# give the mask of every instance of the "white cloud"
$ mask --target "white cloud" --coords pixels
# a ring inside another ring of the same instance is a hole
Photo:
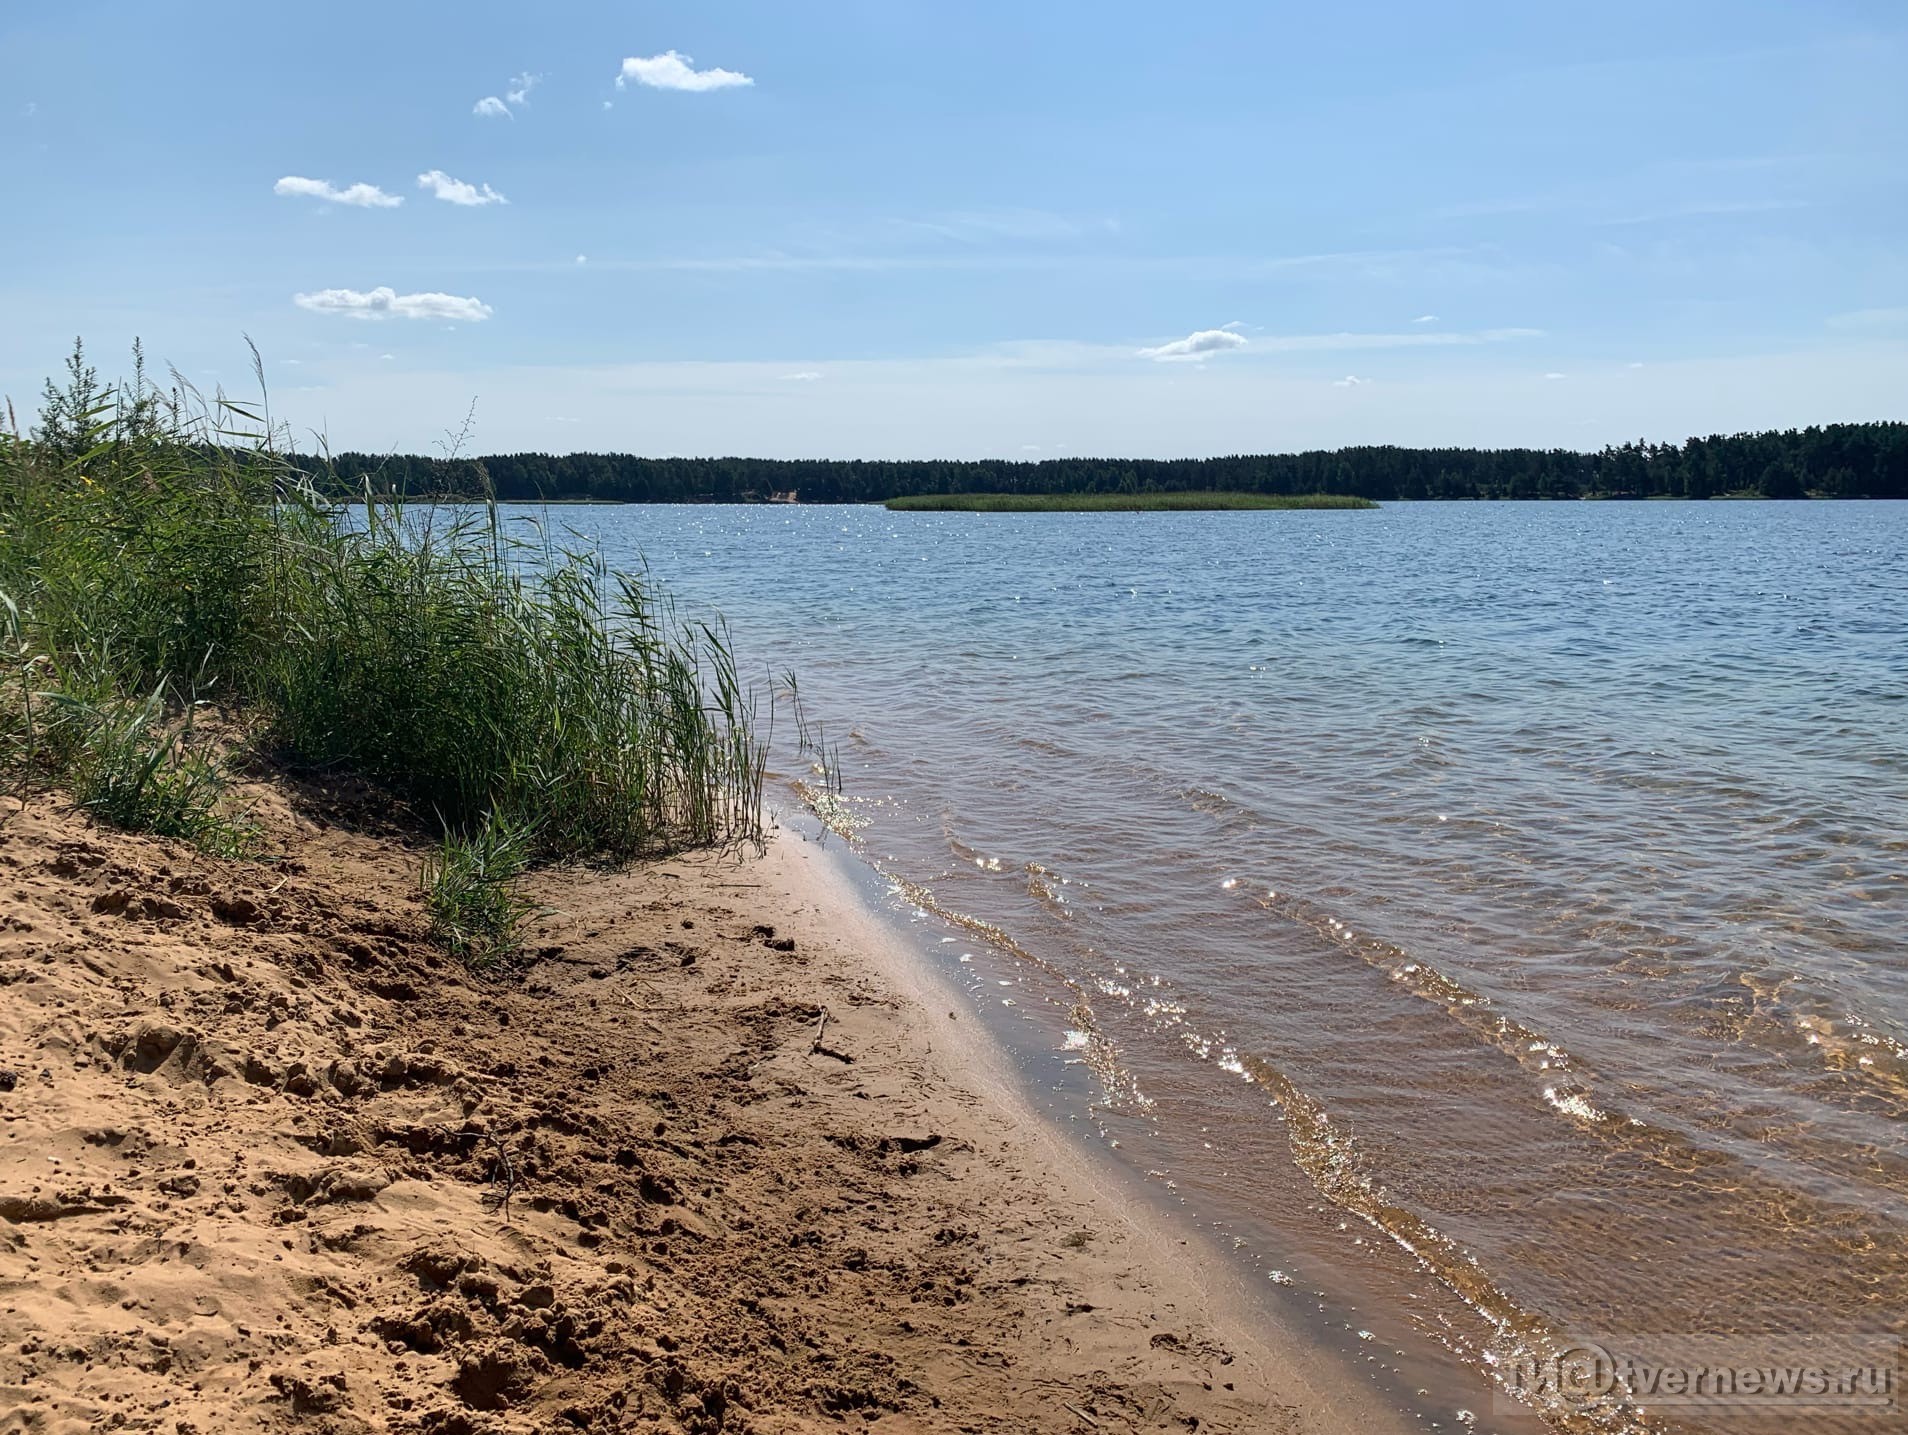
[[[341,189],[326,181],[297,176],[284,176],[274,184],[274,194],[286,197],[306,197],[348,206],[372,208],[395,208],[403,203],[402,197],[389,194],[374,185],[360,182]]]
[[[481,187],[453,178],[441,170],[432,170],[418,175],[418,187],[429,189],[436,199],[461,206],[471,207],[495,204],[507,204],[508,200],[485,183]]]
[[[506,92],[505,98],[508,104],[514,106],[527,106],[529,92],[544,78],[540,75],[526,72],[513,77],[509,88]]]
[[[692,92],[703,92],[732,87],[751,86],[754,82],[749,75],[718,68],[697,71],[691,58],[672,49],[654,57],[625,57],[616,80],[617,88],[623,88],[630,82],[653,88]]]
[[[574,263],[579,266],[587,264],[587,256],[583,254],[579,254],[575,256]]]
[[[1244,337],[1227,328],[1197,331],[1185,338],[1138,351],[1138,356],[1161,362],[1200,360],[1213,355],[1244,347],[1248,342]]]
[[[502,99],[496,96],[488,96],[477,101],[473,107],[473,113],[479,117],[490,118],[513,118],[511,111]]]
[[[1558,381],[1566,379],[1568,377],[1565,373],[1552,371],[1553,372],[1546,372],[1543,376],[1546,381]]]
[[[1334,386],[1347,388],[1367,385],[1370,381],[1355,375],[1346,375],[1344,378],[1334,381]]]
[[[812,382],[819,381],[823,376],[819,371],[801,371],[781,375],[783,382]]]
[[[297,306],[313,312],[371,320],[391,318],[444,320],[478,322],[491,317],[491,307],[477,299],[433,292],[400,295],[386,285],[366,292],[338,288],[294,295],[293,301]]]
[[[1415,324],[1429,324],[1438,322],[1439,316],[1432,314],[1423,314],[1414,318],[1411,322]]]

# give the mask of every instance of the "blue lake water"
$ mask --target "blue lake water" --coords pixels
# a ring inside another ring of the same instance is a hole
[[[807,721],[824,728],[862,851],[914,899],[956,919],[945,940],[976,1001],[1005,1008],[1081,1075],[1080,1100],[1094,1136],[1234,1240],[1274,1284],[1356,1290],[1395,1328],[1477,1364],[1600,1331],[1799,1333],[1908,1330],[1908,504],[1398,504],[1373,512],[1062,515],[895,514],[864,507],[583,508],[544,514],[601,542],[615,563],[645,562],[686,613],[724,612],[746,672],[796,675]],[[784,696],[777,704],[777,770],[816,783]]]

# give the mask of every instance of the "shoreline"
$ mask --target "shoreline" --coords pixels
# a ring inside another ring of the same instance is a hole
[[[1132,1247],[1130,1269],[1115,1276],[1142,1289],[1151,1284],[1184,1306],[1197,1304],[1215,1337],[1238,1359],[1250,1358],[1266,1388],[1289,1400],[1306,1431],[1356,1430],[1361,1435],[1423,1430],[1416,1412],[1389,1405],[1375,1384],[1270,1304],[1248,1280],[1255,1272],[1231,1262],[1210,1235],[1148,1190],[1144,1172],[1064,1126],[1066,1100],[1041,1108],[1026,1080],[1031,1074],[983,1012],[974,1010],[975,998],[911,945],[892,917],[877,909],[870,891],[891,881],[850,842],[815,843],[783,824],[774,839],[786,861],[804,868],[800,899],[816,901],[830,926],[847,939],[847,955],[870,968],[879,986],[900,998],[903,1018],[916,1020],[930,1064],[952,1091],[979,1099],[988,1124],[1009,1128],[1056,1203],[1121,1230]],[[937,929],[948,920],[928,912],[923,920]]]
[[[887,872],[858,841],[838,836],[822,852],[835,910],[868,928],[857,949],[874,956],[882,978],[924,1011],[961,1008],[959,1028],[935,1022],[966,1078],[1040,1142],[1042,1159],[1070,1182],[1111,1202],[1140,1236],[1151,1269],[1175,1268],[1207,1292],[1207,1311],[1236,1344],[1259,1346],[1293,1386],[1333,1390],[1349,1421],[1362,1435],[1453,1427],[1519,1435],[1578,1428],[1564,1409],[1545,1413],[1500,1390],[1472,1351],[1492,1325],[1488,1317],[1437,1279],[1411,1247],[1323,1192],[1294,1161],[1287,1183],[1309,1209],[1302,1215],[1290,1207],[1291,1190],[1259,1196],[1282,1214],[1259,1214],[1236,1187],[1222,1195],[1208,1183],[1216,1167],[1187,1170],[1188,1150],[1161,1139],[1146,1120],[1108,1106],[1112,1084],[1130,1080],[1115,1053],[1111,1069],[1063,1049],[1053,1023],[1057,993],[1033,999],[1017,983],[1012,1016],[996,1005],[998,980],[1021,966],[1000,944],[1017,949],[1013,936],[938,907],[931,893]],[[986,955],[956,967],[936,958],[950,940]],[[1432,1283],[1428,1292],[1402,1287],[1398,1276],[1423,1271]],[[1368,1237],[1347,1237],[1347,1218]]]
[[[0,831],[0,868],[17,897],[0,948],[0,1040],[12,1078],[0,1147],[1,1420],[56,1433],[112,1422],[183,1435],[214,1429],[536,1431],[550,1428],[793,1431],[867,1423],[900,1430],[1380,1431],[1408,1425],[1366,1389],[1333,1380],[1296,1334],[1244,1319],[1218,1263],[1139,1204],[1100,1184],[994,1066],[989,1038],[860,906],[822,848],[782,830],[759,859],[693,854],[618,873],[566,867],[533,878],[541,916],[520,978],[493,982],[463,971],[426,941],[414,874],[423,847],[402,831],[366,829],[367,794],[272,781],[248,791],[279,864],[220,863],[179,844],[97,828],[52,799],[38,799]]]

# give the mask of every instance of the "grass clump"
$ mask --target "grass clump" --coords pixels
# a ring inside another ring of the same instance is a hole
[[[1186,491],[1160,491],[1136,493],[980,493],[915,495],[888,499],[885,506],[892,511],[945,511],[1022,513],[1045,512],[1097,512],[1367,509],[1379,507],[1374,501],[1353,496],[1322,494],[1283,495],[1240,492]]]
[[[252,832],[242,817],[229,811],[225,763],[193,742],[189,715],[183,723],[167,722],[163,687],[136,701],[112,696],[94,703],[60,692],[49,694],[51,734],[64,755],[64,766],[76,802],[96,818],[116,827],[190,842],[218,856],[238,857],[250,850]]]
[[[347,538],[307,548],[305,560],[284,576],[285,639],[261,657],[256,679],[272,710],[271,738],[301,763],[348,768],[381,783],[455,832],[474,832],[494,815],[535,834],[534,856],[632,858],[754,835],[759,821],[761,755],[726,641],[716,627],[681,628],[632,578],[610,573],[599,558],[503,537],[493,509],[474,516],[374,508]]]
[[[426,863],[423,879],[427,910],[434,933],[454,955],[479,968],[494,965],[514,954],[521,946],[521,923],[537,909],[521,892],[518,879],[529,864],[531,845],[527,831],[513,826],[507,819],[493,815],[468,834],[447,833],[436,855]]]
[[[262,400],[205,399],[180,380],[163,393],[144,377],[106,389],[76,348],[64,390],[50,386],[34,433],[0,427],[0,766],[22,793],[36,782],[64,788],[103,822],[192,840],[216,852],[240,851],[245,824],[228,811],[224,766],[193,733],[192,714],[210,703],[271,756],[296,766],[354,773],[382,785],[444,839],[428,877],[432,916],[449,944],[464,952],[506,952],[521,912],[513,884],[530,863],[567,858],[625,859],[760,838],[764,753],[722,629],[679,624],[637,577],[611,572],[596,554],[505,534],[493,506],[456,513],[372,500],[353,510],[320,497]]]

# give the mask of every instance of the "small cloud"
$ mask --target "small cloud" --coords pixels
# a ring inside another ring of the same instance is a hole
[[[613,100],[606,99],[601,102],[601,110],[608,111],[613,108]]]
[[[286,366],[300,366],[303,361],[293,358],[282,358],[276,362]]]
[[[1633,361],[1627,364],[1628,368],[1633,370],[1645,367],[1643,361]]]
[[[782,375],[781,379],[785,382],[801,382],[805,383],[819,381],[824,377],[819,371],[800,371]]]
[[[587,256],[583,254],[579,254],[575,256],[574,263],[580,267],[588,263]]]
[[[615,82],[619,90],[631,82],[647,87],[688,92],[702,92],[733,87],[751,86],[755,83],[749,75],[718,68],[696,71],[690,57],[671,49],[654,57],[625,57]]]
[[[1410,321],[1414,324],[1421,325],[1432,324],[1439,321],[1439,316],[1432,314],[1423,314],[1415,317]]]
[[[507,204],[508,200],[485,183],[481,187],[453,178],[441,170],[432,170],[418,175],[418,187],[430,190],[436,199],[461,206],[472,207],[496,204]]]
[[[1568,377],[1566,373],[1552,371],[1544,373],[1543,378],[1548,381],[1557,381],[1564,380]]]
[[[1220,326],[1221,330],[1236,332],[1244,332],[1248,326],[1242,321],[1235,320]]]
[[[394,360],[396,356],[392,353],[387,352],[379,355],[380,361],[390,361]]]
[[[341,189],[326,181],[297,176],[284,176],[274,184],[274,194],[285,197],[305,197],[347,206],[373,208],[395,208],[403,203],[402,197],[389,194],[374,185],[360,182]]]
[[[1227,327],[1193,332],[1188,337],[1158,346],[1139,350],[1137,356],[1161,362],[1200,360],[1216,354],[1244,347],[1249,341]]]
[[[513,77],[504,97],[510,106],[526,107],[531,89],[541,81],[543,75],[526,72]]]
[[[493,310],[478,299],[433,292],[400,295],[386,285],[366,292],[337,288],[293,295],[293,304],[313,312],[369,320],[380,320],[390,318],[427,319],[477,322],[489,318]]]
[[[24,106],[23,113],[26,118],[31,119],[37,116],[39,109],[37,102],[33,101],[28,101]]]
[[[513,118],[511,111],[502,99],[496,96],[488,96],[477,101],[473,107],[473,114],[485,118]]]
[[[548,416],[548,421],[553,423],[564,424],[575,424],[581,421],[578,418],[569,416]]]
[[[1347,375],[1343,378],[1334,381],[1334,386],[1348,388],[1367,385],[1370,381],[1355,375]]]
[[[1020,451],[1030,453],[1036,453],[1041,451],[1041,446],[1036,444],[1024,444],[1020,446]]]

